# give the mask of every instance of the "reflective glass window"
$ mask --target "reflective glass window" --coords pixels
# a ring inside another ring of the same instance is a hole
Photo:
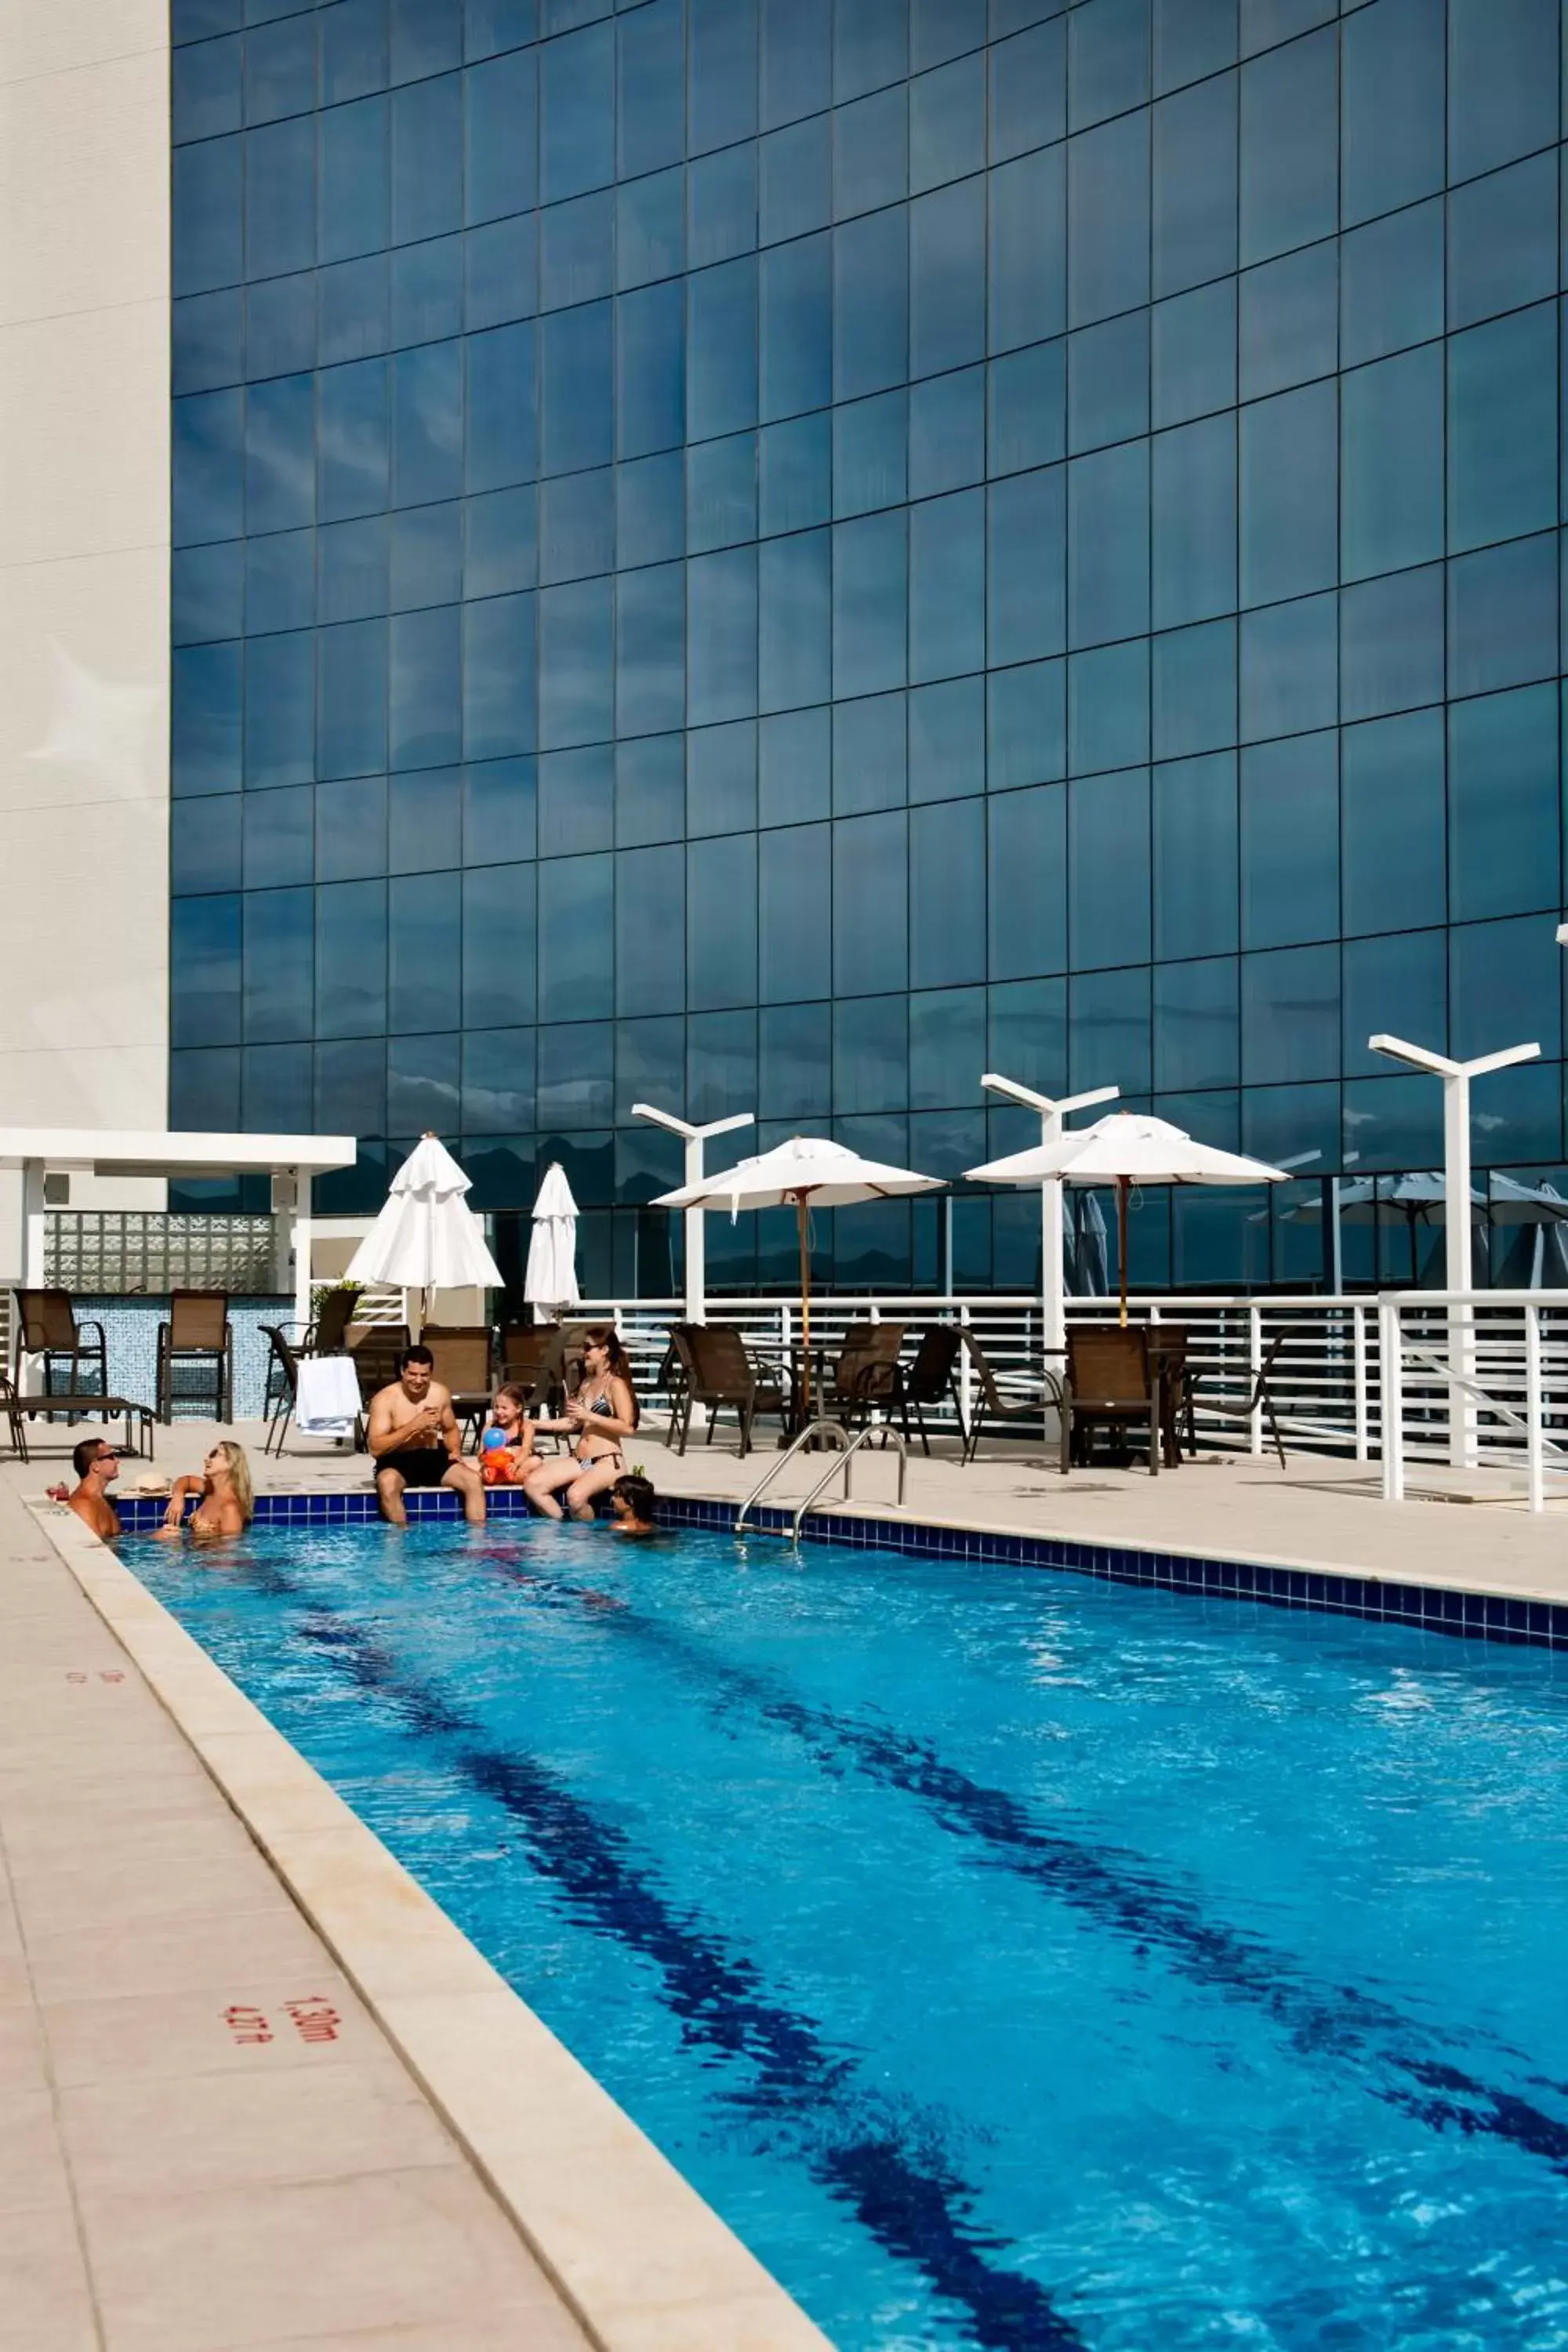
[[[393,1036],[387,1046],[387,1118],[392,1133],[411,1136],[426,1131],[451,1131],[458,1116],[459,1097],[460,1036],[454,1033],[436,1035]]]
[[[1240,440],[1241,520],[1241,594],[1244,604],[1261,604],[1331,585],[1337,573],[1337,388],[1330,382],[1258,402],[1242,412]]]
[[[1356,229],[1341,239],[1341,360],[1348,367],[1440,334],[1444,326],[1444,206],[1438,199]]]
[[[172,789],[176,795],[239,791],[242,778],[243,648],[237,643],[196,646],[174,651],[172,660]]]
[[[684,459],[679,449],[616,468],[616,541],[620,564],[629,567],[679,557],[684,551]]]
[[[388,653],[387,625],[384,620],[370,620],[320,630],[317,636],[318,677],[317,773],[323,778],[374,773],[386,767]]]
[[[1423,0],[1379,0],[1379,5],[1361,10],[1345,24],[1342,54],[1342,125],[1344,219],[1349,226],[1426,196],[1443,184],[1445,163],[1445,72],[1443,16]]]
[[[1153,1083],[1160,1091],[1231,1087],[1238,1081],[1239,1008],[1238,964],[1231,956],[1156,966],[1152,975]],[[1217,1140],[1212,1133],[1205,1133],[1205,1141]]]
[[[1141,110],[1085,132],[1068,142],[1068,212],[1069,323],[1079,326],[1148,300],[1150,293],[1150,134],[1148,115]]]
[[[233,36],[176,48],[172,56],[172,105],[173,134],[176,142],[203,140],[237,130],[240,123],[241,89],[241,40]]]
[[[1238,943],[1237,846],[1238,839],[1237,769],[1234,753],[1184,760],[1154,770],[1152,781],[1153,946],[1155,954],[1164,960],[1233,951]]]
[[[383,352],[390,341],[390,274],[387,256],[374,255],[321,268],[316,275],[318,297],[318,358],[323,369]]]
[[[1139,640],[1073,656],[1068,665],[1068,772],[1076,775],[1146,761],[1150,750],[1150,663],[1148,641]]]
[[[247,785],[264,787],[310,781],[314,772],[314,639],[307,630],[286,635],[252,638],[247,648],[246,675],[245,770]]]
[[[916,1109],[973,1104],[975,1073],[985,1066],[986,993],[983,988],[968,987],[912,996],[910,1001],[910,1102]],[[959,1165],[974,1163],[973,1157]]]
[[[485,862],[508,863],[534,856],[536,845],[536,766],[531,759],[521,757],[470,764],[463,771],[463,864],[473,866]]]
[[[689,833],[697,835],[755,829],[757,822],[757,729],[754,721],[745,720],[691,731],[687,740],[687,820]]]
[[[613,456],[612,325],[610,303],[599,302],[555,313],[540,321],[541,422],[542,470],[546,473],[574,471],[610,462]]]
[[[172,310],[172,388],[175,394],[205,391],[237,382],[245,373],[242,350],[242,303],[237,289],[188,298],[174,302]]]
[[[1449,913],[1456,922],[1557,907],[1560,896],[1560,743],[1556,687],[1538,686],[1454,704],[1449,710]]]
[[[1075,131],[1142,103],[1149,96],[1150,0],[1089,0],[1071,16],[1068,27],[1069,128]]]
[[[1466,1058],[1497,1049],[1500,1043],[1530,1039],[1541,1042],[1546,1061],[1557,1059],[1562,1048],[1560,949],[1555,950],[1550,927],[1536,919],[1481,925],[1458,924],[1449,931],[1450,1052]],[[1486,1081],[1485,1097],[1489,1113],[1497,1106],[1507,1077],[1545,1075],[1561,1100],[1555,1073],[1497,1072]],[[1477,1133],[1485,1133],[1480,1118],[1476,1118]]]
[[[238,889],[242,880],[240,835],[235,823],[233,803],[227,794],[194,798],[184,803],[171,829],[171,888],[175,897]]]
[[[393,768],[450,764],[461,756],[461,674],[458,607],[449,606],[395,616],[390,623],[389,753]]]
[[[315,388],[313,377],[307,375],[275,379],[251,387],[246,405],[246,520],[247,530],[258,532],[289,530],[314,521],[316,488],[314,454]]]
[[[614,568],[614,475],[608,467],[550,478],[542,486],[539,501],[539,562],[541,581],[545,584],[608,572]]]
[[[1326,241],[1245,272],[1240,280],[1240,388],[1243,400],[1262,396],[1333,372],[1338,346],[1338,249],[1335,241]]]
[[[761,329],[761,414],[766,420],[822,405],[831,395],[832,299],[830,240],[823,236],[800,240],[762,257],[760,281]]]
[[[680,283],[672,281],[622,297],[616,305],[616,454],[631,459],[680,445],[687,399],[684,306]]]
[[[989,119],[990,161],[1002,163],[1063,137],[1066,130],[1066,26],[1062,24],[1047,22],[1005,40],[995,39],[988,57],[990,89]],[[1035,14],[1054,13],[1037,8]]]
[[[1066,187],[1064,150],[1058,145],[995,168],[988,176],[988,345],[993,352],[1008,351],[1059,334],[1066,326]]]
[[[687,421],[689,437],[696,439],[730,433],[752,425],[757,419],[758,385],[757,317],[758,281],[756,258],[749,257],[700,272],[688,280]]]
[[[531,321],[468,338],[466,346],[468,421],[467,488],[473,492],[533,479],[536,459],[535,329]],[[595,436],[595,451],[584,463],[602,462],[603,437]],[[549,322],[552,335],[560,335],[565,321],[559,318]]]
[[[1178,424],[1235,403],[1237,378],[1236,285],[1232,279],[1155,305],[1151,314],[1152,414],[1156,427]]]
[[[994,476],[1024,470],[1052,462],[1065,454],[1065,395],[1066,344],[1059,340],[995,359],[987,371],[988,413],[988,470]]]
[[[595,580],[541,591],[538,601],[540,662],[540,745],[545,751],[612,739],[614,732],[614,583],[607,580]]]
[[[834,1108],[838,1115],[902,1112],[908,1097],[908,999],[902,995],[853,998],[834,1005]]]
[[[321,520],[331,521],[379,512],[388,504],[390,485],[390,408],[386,363],[373,360],[323,372],[319,380],[318,463]]]
[[[1001,793],[1026,783],[1056,781],[1066,775],[1066,671],[1060,659],[993,671],[986,680],[986,789]]]
[[[762,118],[764,128],[784,123],[829,105],[832,98],[831,0],[761,0],[759,30],[761,52]]]
[[[904,76],[908,68],[908,0],[838,0],[834,21],[833,97],[837,103]]]
[[[1448,544],[1456,551],[1543,527],[1556,518],[1557,306],[1544,303],[1450,338],[1448,344]]]
[[[1463,180],[1550,143],[1558,137],[1559,17],[1547,0],[1451,0],[1449,14],[1449,166],[1451,181]]]
[[[909,657],[910,680],[918,684],[983,668],[984,660],[985,607],[985,503],[983,490],[972,489],[916,505],[910,513],[910,555]]]
[[[172,562],[172,642],[176,646],[239,636],[243,627],[244,550],[237,541],[176,551]]]
[[[1241,625],[1241,736],[1245,742],[1333,724],[1337,710],[1337,598],[1331,593],[1244,614]]]
[[[1372,1052],[1367,1042],[1373,1034],[1391,1034],[1443,1053],[1447,1047],[1447,944],[1445,931],[1435,929],[1346,940],[1342,953],[1342,1054],[1345,1075],[1379,1076],[1389,1068],[1386,1057]]]
[[[748,547],[692,559],[687,565],[687,659],[688,723],[697,726],[754,714],[757,707],[757,551]]]
[[[470,1029],[493,1024],[531,1022],[535,1014],[535,866],[525,864],[493,864],[470,868],[462,874],[462,993],[464,1024]]]
[[[245,42],[245,104],[247,122],[258,123],[309,110],[316,102],[316,27],[307,17],[295,16],[247,33]],[[226,121],[213,127],[226,130],[233,126]]]
[[[176,1047],[237,1045],[240,1038],[241,898],[237,894],[177,899],[171,908],[172,1041]]]
[[[485,759],[531,750],[537,739],[536,670],[536,604],[531,593],[490,598],[468,606],[462,615],[462,729],[465,757]]]
[[[1077,781],[1068,789],[1069,940],[1074,970],[1146,961],[1151,952],[1151,797],[1149,771],[1141,768]]]
[[[1448,327],[1465,328],[1486,317],[1521,307],[1555,292],[1558,280],[1558,156],[1552,150],[1455,191],[1448,199]]]
[[[893,203],[908,193],[908,98],[906,87],[899,85],[837,110],[833,120],[834,217],[841,220]]]
[[[1015,478],[993,487],[988,495],[988,562],[987,660],[993,667],[1060,652],[1065,640],[1066,469],[1054,467]]]
[[[245,136],[245,274],[256,278],[310,268],[315,261],[316,133],[313,119],[298,118],[249,131]]]
[[[984,168],[985,161],[985,59],[979,48],[917,79],[910,85],[910,186],[915,194]]]
[[[909,495],[921,498],[980,481],[985,475],[986,404],[986,372],[976,366],[911,386],[909,398]]]
[[[748,142],[694,162],[688,170],[688,266],[695,269],[752,251],[757,242],[757,165],[755,147]]]
[[[540,856],[549,858],[609,848],[614,842],[614,747],[603,745],[546,753],[538,761],[538,830]]]
[[[1148,443],[1136,442],[1072,461],[1068,468],[1068,639],[1075,646],[1090,645],[1138,633],[1149,625],[1150,483]]]
[[[974,676],[912,690],[908,698],[908,793],[910,803],[951,801],[984,792],[985,781],[985,701],[984,679]]]
[[[1214,72],[1234,62],[1237,54],[1238,34],[1237,0],[1153,0],[1153,65],[1155,90],[1165,90]]]
[[[1237,89],[1236,75],[1224,75],[1164,100],[1152,110],[1152,280],[1155,296],[1166,296],[1219,277],[1237,267]]]
[[[314,793],[309,784],[274,792],[247,793],[242,802],[243,877],[246,890],[306,883],[313,880]]]
[[[757,836],[752,833],[689,842],[687,851],[687,985],[689,1011],[714,1010],[752,1004],[757,1001]]]
[[[465,324],[470,332],[531,315],[538,308],[537,219],[531,215],[471,229],[463,240]]]
[[[759,822],[766,827],[826,817],[831,810],[831,712],[824,707],[764,717],[759,723]]]
[[[993,982],[1064,971],[1068,961],[1067,787],[1049,785],[991,797],[986,801],[988,972]],[[1016,1075],[1014,1063],[1002,1066]]]
[[[1145,434],[1149,428],[1149,346],[1148,312],[1140,310],[1079,331],[1068,338],[1068,447],[1074,455]]]
[[[1157,436],[1152,444],[1152,617],[1156,628],[1205,619],[1233,610],[1237,601],[1236,432],[1228,414]]]
[[[985,345],[985,192],[984,180],[977,176],[918,198],[910,207],[910,365],[912,375],[924,375],[963,365],[983,356]]]
[[[681,0],[654,0],[654,5],[633,10],[617,26],[617,115],[619,140],[618,169],[626,177],[653,171],[680,160],[685,148],[685,27]]]
[[[1291,948],[1242,957],[1242,1076],[1247,1086],[1334,1076],[1338,1069],[1341,1029],[1338,945]]]
[[[1338,740],[1331,731],[1248,749],[1242,756],[1240,776],[1242,945],[1247,949],[1289,945],[1337,936],[1340,927],[1340,808]]]
[[[329,1038],[384,1034],[386,1027],[386,884],[380,880],[347,882],[318,888],[316,895],[315,971],[316,986],[315,1034]]]
[[[1455,560],[1448,568],[1448,692],[1455,697],[1468,696],[1555,676],[1559,667],[1559,553],[1556,534],[1545,534]]]
[[[239,137],[234,136],[174,151],[172,165],[172,206],[175,231],[173,289],[175,295],[188,295],[235,283],[244,275],[242,236],[242,159]]]
[[[765,536],[805,529],[827,520],[831,514],[831,420],[826,412],[764,429],[759,443],[759,508],[761,529]]]
[[[412,509],[390,518],[390,602],[393,610],[407,610],[428,604],[455,602],[461,594],[461,508],[454,502]]]
[[[1069,982],[1068,1062],[1070,1084],[1075,1091],[1117,1082],[1125,1093],[1141,1093],[1150,1087],[1152,1069],[1151,974],[1147,966],[1134,970],[1111,970],[1075,974]]]
[[[1350,721],[1440,700],[1444,690],[1444,579],[1440,564],[1344,589],[1341,597],[1341,686],[1342,719]]]
[[[610,191],[599,191],[547,209],[540,216],[540,307],[547,310],[607,296],[614,289],[614,204]]]
[[[688,117],[689,151],[695,155],[753,135],[757,126],[758,47],[757,0],[689,0],[688,68]]]
[[[466,55],[471,59],[500,51],[533,40],[538,30],[538,0],[467,0],[465,25]]]
[[[678,167],[621,186],[616,193],[616,257],[618,286],[622,290],[678,274],[685,261],[685,173]]]
[[[831,550],[826,531],[796,534],[763,545],[758,553],[759,650],[759,707],[765,711],[780,710],[826,700],[831,691]]]
[[[522,210],[536,200],[536,51],[525,48],[474,67],[465,78],[466,129],[464,157],[466,176],[465,214],[469,225],[494,220]]]
[[[391,257],[391,339],[395,344],[429,341],[458,334],[464,322],[463,252],[461,238],[449,236],[403,248]]]
[[[829,925],[832,899],[832,830],[826,824],[788,825],[770,835],[759,864],[759,986],[764,1004],[803,1001],[819,993],[824,984],[820,943]]]
[[[851,995],[904,989],[908,983],[908,817],[902,810],[841,819],[833,827],[833,976],[835,995]]]
[[[332,107],[384,88],[388,73],[387,0],[332,0],[332,5],[321,7],[317,16],[320,37],[321,96],[323,106]]]
[[[244,483],[243,440],[243,394],[237,390],[192,396],[173,404],[173,530],[175,545],[237,538],[242,530]]]
[[[393,497],[395,504],[408,505],[454,498],[463,488],[462,346],[455,341],[395,353],[391,369],[393,436]]]
[[[1241,260],[1258,261],[1332,233],[1337,226],[1337,41],[1334,28],[1329,27],[1250,59],[1241,72]]]
[[[1440,349],[1434,344],[1350,373],[1342,384],[1342,568],[1344,578],[1357,579],[1427,562],[1443,551],[1444,403]]]
[[[386,782],[379,776],[347,779],[319,787],[315,794],[315,869],[318,881],[332,882],[378,877],[386,872],[387,843]]]
[[[541,57],[540,118],[542,127],[541,195],[545,202],[554,201],[609,184],[615,176],[616,125],[615,93],[615,35],[613,26],[602,24],[584,27],[546,46]]]
[[[551,860],[539,869],[539,1016],[547,1021],[609,1018],[613,1013],[613,925],[614,857],[608,854]]]
[[[310,1038],[312,1033],[312,942],[315,895],[309,888],[246,891],[243,901],[243,1027],[247,1042],[278,1042]]]
[[[904,684],[906,672],[908,546],[906,513],[899,510],[838,524],[833,531],[833,683],[836,695],[875,692]]]
[[[316,362],[317,300],[314,273],[300,273],[294,276],[266,280],[247,288],[245,305],[246,374],[250,377],[282,375],[313,367]]]
[[[842,226],[834,232],[834,308],[833,338],[834,397],[843,400],[882,389],[904,380],[908,365],[909,262],[907,207],[896,207]]]
[[[465,1134],[509,1135],[525,1132],[533,1126],[534,1116],[535,1032],[521,1028],[499,1028],[468,1033],[461,1040],[462,1123]]]
[[[901,502],[907,495],[908,398],[903,389],[843,406],[834,412],[833,490],[835,517],[847,517]]]
[[[763,1010],[759,1022],[759,1109],[763,1117],[789,1120],[826,1118],[832,1109],[831,1005],[826,1003],[790,1003]]]
[[[1156,759],[1174,759],[1227,746],[1236,740],[1237,730],[1237,646],[1236,623],[1225,620],[1164,634],[1152,641],[1152,751]]]
[[[851,814],[903,803],[907,797],[907,733],[905,697],[898,693],[837,703],[833,709],[833,806],[835,814]]]
[[[1346,728],[1342,738],[1343,912],[1346,932],[1362,933],[1441,921],[1447,904],[1446,807],[1444,721],[1442,712],[1432,709]]]
[[[685,851],[679,844],[621,852],[616,860],[616,984],[618,1011],[624,1015],[646,1015],[685,1012]]]

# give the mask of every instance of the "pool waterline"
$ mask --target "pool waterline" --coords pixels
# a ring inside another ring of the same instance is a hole
[[[1029,1796],[944,1754],[941,1737],[882,1719],[872,1682],[857,1685],[855,1706],[726,1651],[722,1626],[637,1604],[648,1555],[590,1530],[541,1531],[502,1524],[469,1538],[442,1525],[420,1527],[401,1551],[347,1531],[359,1516],[334,1496],[331,1514],[279,1512],[258,1543],[263,1580],[301,1589],[275,1594],[293,1628],[289,1683],[302,1654],[335,1700],[315,1689],[310,1704],[342,1728],[344,1696],[378,1716],[405,1771],[433,1774],[430,1801],[438,1811],[457,1788],[464,1817],[509,1822],[530,1854],[531,1916],[570,1913],[573,1935],[614,1957],[581,1963],[606,2013],[650,1972],[663,1988],[655,2017],[674,2015],[707,2068],[754,2065],[761,2082],[725,2105],[726,2131],[755,2114],[770,2083],[786,2088],[783,2111],[766,2110],[765,2128],[802,2143],[814,2219],[784,2229],[783,2255],[731,2205],[728,2214],[835,2332],[840,2305],[809,2291],[811,2264],[835,2266],[813,2242],[803,2254],[795,2240],[820,2228],[822,2201],[874,2243],[876,2277],[900,2309],[913,2274],[922,2304],[915,2324],[951,2331],[904,2336],[852,2312],[841,2341],[853,2345],[1094,2345],[1139,2340],[1103,2333],[1103,2312],[1080,2313],[1081,2287],[1009,2257],[1015,2240],[986,2215],[994,2189],[983,2131],[977,2158],[966,2122],[954,2149],[944,2145],[942,2116],[963,2109],[948,2084],[935,2099],[909,2087],[902,2104],[867,2099],[854,2054],[876,2021],[816,2017],[809,1956],[796,1952],[776,1985],[773,1956],[795,1933],[787,1909],[759,1924],[712,1916],[703,1885],[693,1888],[637,1796],[637,1772],[605,1781],[595,1753],[584,1785],[565,1763],[593,1732],[593,1716],[557,1726],[560,1752],[492,1717],[488,1644],[501,1624],[531,1660],[533,1702],[547,1708],[552,1680],[562,1673],[574,1691],[635,1661],[627,1689],[658,1688],[658,1705],[646,1711],[679,1743],[697,1717],[703,1741],[782,1743],[806,1770],[807,1797],[818,1780],[854,1795],[816,1820],[818,1838],[896,1837],[879,1809],[889,1803],[961,1842],[963,1868],[1029,1905],[1044,1899],[1077,1932],[1105,1939],[1108,1969],[1122,1970],[1134,1946],[1149,1948],[1182,1996],[1238,2008],[1258,2030],[1310,2048],[1345,2038],[1373,2050],[1382,2104],[1402,2116],[1423,2108],[1426,2134],[1497,2146],[1503,2158],[1557,2168],[1568,2155],[1568,2128],[1506,2073],[1501,2082],[1429,2046],[1428,2020],[1369,1991],[1348,2004],[1335,1997],[1336,1969],[1302,1972],[1292,1946],[1215,1921],[1175,1887],[1152,1886],[1134,1847],[1124,1856],[1034,1817]],[[1188,1647],[1261,1638],[1293,1654],[1300,1637],[1437,1654],[1436,1678],[1464,1677],[1468,1655],[1507,1677],[1552,1668],[1397,1633],[1282,1618],[1271,1611],[1180,1609],[1070,1577],[952,1579],[953,1557],[910,1551],[896,1561],[867,1557],[868,1526],[858,1524],[861,1556],[836,1564],[864,1602],[897,1596],[900,1576],[932,1580],[948,1606],[997,1604],[1131,1628],[1129,1640]],[[485,1879],[511,1873],[501,1841],[445,1883],[437,1868],[428,1882],[494,1958],[513,1954],[510,1927],[485,1910]],[[824,1591],[809,1547],[805,1570],[791,1569],[786,1549],[766,1538],[748,1549],[745,1585],[773,1591],[787,1635],[799,1594]],[[429,1564],[418,1589],[434,1624],[408,1616],[398,1570],[376,1568],[370,1584],[310,1561],[321,1520],[331,1551],[346,1544],[354,1558]],[[224,1591],[162,1549],[147,1578],[200,1622]],[[446,1622],[446,1576],[459,1577],[477,1567],[486,1593],[483,1616],[474,1620],[465,1601]],[[625,2099],[624,2053],[579,2048],[597,2074]],[[377,1791],[358,1787],[352,1757],[332,1751],[346,1795],[375,1815]],[[918,1839],[896,1902],[919,1909],[913,1891],[931,1855]],[[712,2150],[670,2149],[710,2197]],[[706,1579],[735,1549],[710,1534],[696,1538]],[[658,1738],[631,1748],[645,1773],[668,1775]],[[291,1730],[300,1692],[268,1692]],[[668,2147],[668,2116],[658,2098],[647,2123]],[[1025,1979],[1036,1950],[1027,1934],[1015,1949]],[[1522,2333],[1485,2339],[1512,2346],[1556,2340]],[[696,1801],[682,1780],[671,1790],[672,1807]],[[854,1613],[833,1620],[846,1641],[856,1633]],[[382,1833],[411,1833],[395,1809]],[[1260,2340],[1291,2344],[1307,2339],[1287,2332]],[[696,1585],[680,1603],[707,1607]],[[1170,2342],[1208,2342],[1208,2336],[1182,2333]],[[171,1589],[189,1578],[195,1599]]]

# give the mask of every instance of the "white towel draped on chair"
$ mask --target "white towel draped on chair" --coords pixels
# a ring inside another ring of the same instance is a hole
[[[299,1363],[295,1422],[299,1432],[309,1436],[342,1438],[352,1434],[361,1406],[358,1375],[351,1359],[342,1355],[316,1359],[305,1358]]]

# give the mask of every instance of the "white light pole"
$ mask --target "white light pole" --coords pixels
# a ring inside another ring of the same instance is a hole
[[[754,1114],[739,1114],[705,1125],[694,1125],[650,1104],[636,1103],[632,1113],[682,1137],[685,1144],[685,1186],[696,1184],[704,1177],[704,1145],[708,1139],[754,1124]],[[685,1310],[688,1322],[702,1323],[706,1320],[705,1291],[704,1212],[698,1207],[685,1211]]]
[[[1469,1294],[1473,1286],[1469,1087],[1474,1078],[1539,1058],[1540,1043],[1525,1044],[1462,1062],[1382,1033],[1370,1036],[1368,1048],[1439,1078],[1444,1086],[1446,1286],[1450,1296]],[[1475,1456],[1474,1416],[1467,1391],[1457,1387],[1450,1412],[1450,1461],[1461,1466],[1472,1465]],[[1468,1308],[1450,1309],[1449,1359],[1460,1380],[1471,1379],[1473,1364],[1473,1319]]]
[[[1054,1177],[1042,1183],[1042,1343],[1047,1352],[1065,1348],[1064,1255],[1062,1228],[1061,1181]],[[1060,1140],[1065,1118],[1072,1112],[1118,1098],[1121,1089],[1113,1085],[1069,1097],[1053,1098],[993,1072],[982,1076],[981,1086],[1040,1113],[1042,1145]]]

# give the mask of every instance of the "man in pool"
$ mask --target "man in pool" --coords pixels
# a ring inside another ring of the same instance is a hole
[[[76,1444],[71,1458],[78,1484],[66,1498],[68,1506],[102,1540],[120,1537],[122,1531],[120,1518],[107,1490],[110,1482],[119,1476],[120,1453],[104,1439],[89,1437]]]
[[[478,1465],[462,1458],[460,1436],[448,1390],[434,1379],[434,1358],[428,1349],[417,1344],[405,1349],[398,1360],[398,1378],[371,1400],[366,1442],[374,1462],[376,1493],[382,1516],[395,1527],[407,1525],[403,1496],[407,1487],[451,1486],[461,1497],[465,1517],[470,1525],[483,1524],[486,1515],[485,1492]]]

